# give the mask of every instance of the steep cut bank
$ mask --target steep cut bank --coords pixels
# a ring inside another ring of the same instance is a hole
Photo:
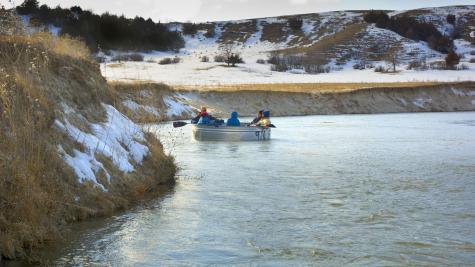
[[[147,122],[157,120],[187,119],[193,116],[200,106],[207,106],[213,114],[223,117],[227,117],[231,111],[236,111],[242,116],[253,116],[256,111],[262,109],[270,109],[273,116],[310,115],[327,114],[359,114],[409,112],[434,112],[475,111],[475,82],[470,82],[411,87],[385,88],[373,88],[353,90],[294,92],[272,91],[211,91],[175,90],[163,84],[140,84],[114,83],[113,87],[120,93],[125,113],[139,121]]]
[[[143,131],[141,127],[117,110],[118,97],[114,89],[110,88],[101,74],[98,64],[91,58],[87,49],[82,42],[66,38],[55,38],[48,34],[41,33],[30,36],[0,34],[0,266],[2,260],[29,256],[29,251],[43,242],[60,238],[63,229],[68,223],[91,217],[109,214],[115,210],[129,207],[138,201],[157,193],[161,187],[173,184],[176,170],[173,158],[164,154],[162,144],[153,136]]]

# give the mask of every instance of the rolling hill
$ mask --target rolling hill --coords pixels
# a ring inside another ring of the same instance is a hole
[[[168,23],[169,30],[181,32],[186,44],[179,52],[148,52],[140,51],[146,62],[116,62],[111,60],[114,56],[128,52],[113,51],[105,57],[107,63],[102,65],[103,74],[110,80],[163,82],[172,85],[194,87],[225,84],[351,82],[394,82],[457,81],[473,80],[475,65],[475,37],[475,6],[450,6],[403,11],[385,11],[390,17],[402,21],[408,18],[434,27],[437,33],[453,42],[449,48],[461,56],[460,63],[450,68],[445,64],[446,52],[434,50],[427,40],[416,40],[406,37],[395,31],[365,21],[364,16],[368,11],[343,11],[231,21],[225,21],[196,24],[184,23]],[[238,53],[245,62],[234,68],[227,68],[223,62],[215,62],[223,52],[224,48],[231,48],[233,53]],[[178,64],[157,64],[165,58],[179,57]],[[447,17],[452,14],[456,19],[449,23]]]

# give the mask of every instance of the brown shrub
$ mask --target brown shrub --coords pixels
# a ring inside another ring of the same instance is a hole
[[[451,68],[451,69],[455,67],[460,61],[460,55],[459,55],[452,50],[447,54],[445,60],[447,67],[447,68]]]
[[[131,54],[120,54],[115,56],[110,60],[113,61],[127,61],[140,62],[144,61],[144,56],[141,54],[137,53],[133,53]]]
[[[198,30],[198,26],[197,25],[193,23],[187,22],[182,24],[182,31],[184,35],[194,35],[196,34]]]
[[[177,63],[181,62],[181,58],[180,58],[176,56],[173,58],[164,58],[159,61],[158,64],[163,65],[173,64],[177,64]]]
[[[225,57],[222,55],[216,55],[214,58],[214,62],[216,62],[221,63],[225,61]]]

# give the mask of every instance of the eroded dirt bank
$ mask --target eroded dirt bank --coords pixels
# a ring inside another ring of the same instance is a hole
[[[31,36],[0,36],[0,118],[0,267],[5,259],[30,258],[32,250],[44,242],[60,239],[68,223],[88,218],[108,215],[117,210],[128,208],[174,183],[176,168],[172,157],[164,153],[162,145],[155,136],[142,130],[140,126],[119,111],[121,106],[116,92],[110,88],[100,73],[99,66],[89,54],[83,43],[73,39],[65,38],[54,39],[49,35],[41,33]]]
[[[165,85],[159,84],[113,84],[120,94],[124,108],[124,112],[140,121],[187,119],[191,117],[201,105],[207,106],[213,114],[223,117],[228,116],[231,111],[236,111],[242,116],[253,116],[258,109],[270,109],[273,116],[311,115],[326,114],[360,114],[410,112],[436,112],[475,111],[475,82],[470,82],[460,83],[402,88],[372,88],[349,91],[327,92],[286,92],[240,91],[230,92],[208,91],[177,91]]]

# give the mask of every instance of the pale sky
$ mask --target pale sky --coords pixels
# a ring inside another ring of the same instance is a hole
[[[69,7],[74,5],[78,5],[85,9],[91,9],[97,13],[103,13],[107,11],[111,13],[119,15],[123,14],[128,17],[133,17],[137,15],[147,18],[151,18],[155,21],[169,22],[170,21],[192,21],[196,22],[264,17],[273,16],[339,10],[380,9],[397,10],[450,5],[475,5],[475,0],[39,0],[40,4],[46,4],[53,7],[59,4],[63,7]],[[7,6],[9,0],[0,0],[1,3]],[[14,0],[15,4],[20,4],[23,0]]]

